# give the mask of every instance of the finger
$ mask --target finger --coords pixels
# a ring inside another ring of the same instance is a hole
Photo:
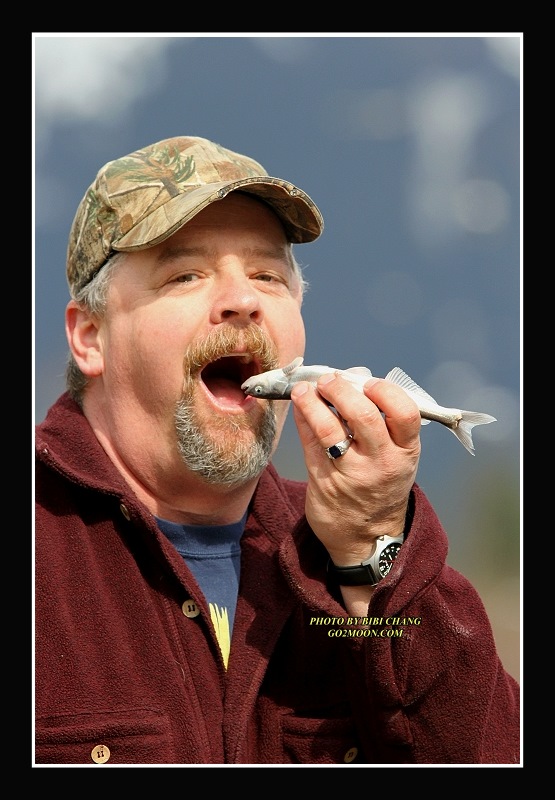
[[[378,447],[390,443],[390,436],[379,408],[362,392],[360,386],[354,386],[352,382],[335,373],[323,376],[319,380],[317,386],[318,393],[329,403],[333,405],[339,416],[344,422],[348,430],[360,444],[365,444],[365,452],[372,452]]]
[[[293,388],[291,396],[296,424],[303,447],[315,450],[324,454],[326,449],[347,438],[349,433],[345,428],[335,412],[330,407],[312,385],[306,382],[301,382]]]
[[[366,452],[373,452],[393,442],[401,448],[415,450],[420,446],[419,438],[421,423],[420,413],[415,403],[403,389],[383,379],[371,378],[365,382],[362,393],[349,381],[337,374],[325,375],[318,382],[318,391],[327,400],[334,405],[340,415],[344,417],[350,430],[359,444],[364,446]]]
[[[365,396],[383,413],[385,424],[393,441],[399,446],[406,449],[411,449],[419,447],[419,439],[422,419],[418,407],[412,398],[401,388],[383,379],[371,379],[365,383],[363,388]]]

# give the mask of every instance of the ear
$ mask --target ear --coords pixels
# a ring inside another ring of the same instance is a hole
[[[98,323],[88,312],[79,307],[75,301],[71,300],[67,305],[65,317],[66,323],[66,335],[71,352],[80,370],[88,377],[97,377],[103,373],[103,358],[100,343]]]

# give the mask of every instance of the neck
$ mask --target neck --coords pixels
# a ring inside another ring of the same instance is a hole
[[[204,484],[200,492],[198,484],[186,497],[165,499],[142,496],[135,490],[138,496],[156,517],[181,524],[202,525],[223,525],[238,522],[242,517],[247,509],[256,487],[257,481],[253,481],[246,486],[225,489],[221,487],[208,487]]]
[[[108,450],[108,454],[138,498],[155,517],[182,524],[203,525],[230,524],[238,521],[246,511],[256,488],[259,479],[254,479],[241,486],[230,487],[208,484],[189,471],[181,464],[177,470],[172,470],[171,479],[165,480],[163,474],[156,476],[153,480],[143,479],[139,480],[133,472],[123,468],[123,463]]]
[[[247,509],[258,483],[258,477],[238,486],[230,487],[208,483],[187,468],[175,453],[164,458],[159,451],[154,458],[149,442],[138,441],[136,432],[131,446],[125,437],[118,444],[107,433],[107,427],[93,413],[86,415],[101,445],[112,462],[138,498],[154,516],[182,524],[206,525],[229,524],[239,521]]]

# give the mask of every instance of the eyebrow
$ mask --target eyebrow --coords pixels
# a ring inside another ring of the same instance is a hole
[[[162,266],[182,258],[205,258],[215,260],[218,254],[218,249],[213,248],[190,246],[175,244],[163,249],[158,255],[156,259],[157,264]],[[290,261],[285,244],[284,246],[254,247],[250,247],[242,249],[242,254],[248,259],[264,258],[283,262],[284,260],[289,264]]]

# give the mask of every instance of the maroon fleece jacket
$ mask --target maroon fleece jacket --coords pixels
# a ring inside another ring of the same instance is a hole
[[[272,465],[263,473],[252,501],[242,542],[240,586],[228,668],[224,666],[206,602],[190,570],[110,461],[77,405],[63,394],[36,430],[35,607],[35,764],[91,764],[108,760],[108,764],[519,764],[519,684],[502,668],[482,601],[467,580],[446,564],[447,536],[423,492],[415,484],[412,494],[412,524],[395,566],[373,593],[366,622],[350,622],[338,591],[327,579],[325,551],[304,517],[305,484],[280,478]]]

